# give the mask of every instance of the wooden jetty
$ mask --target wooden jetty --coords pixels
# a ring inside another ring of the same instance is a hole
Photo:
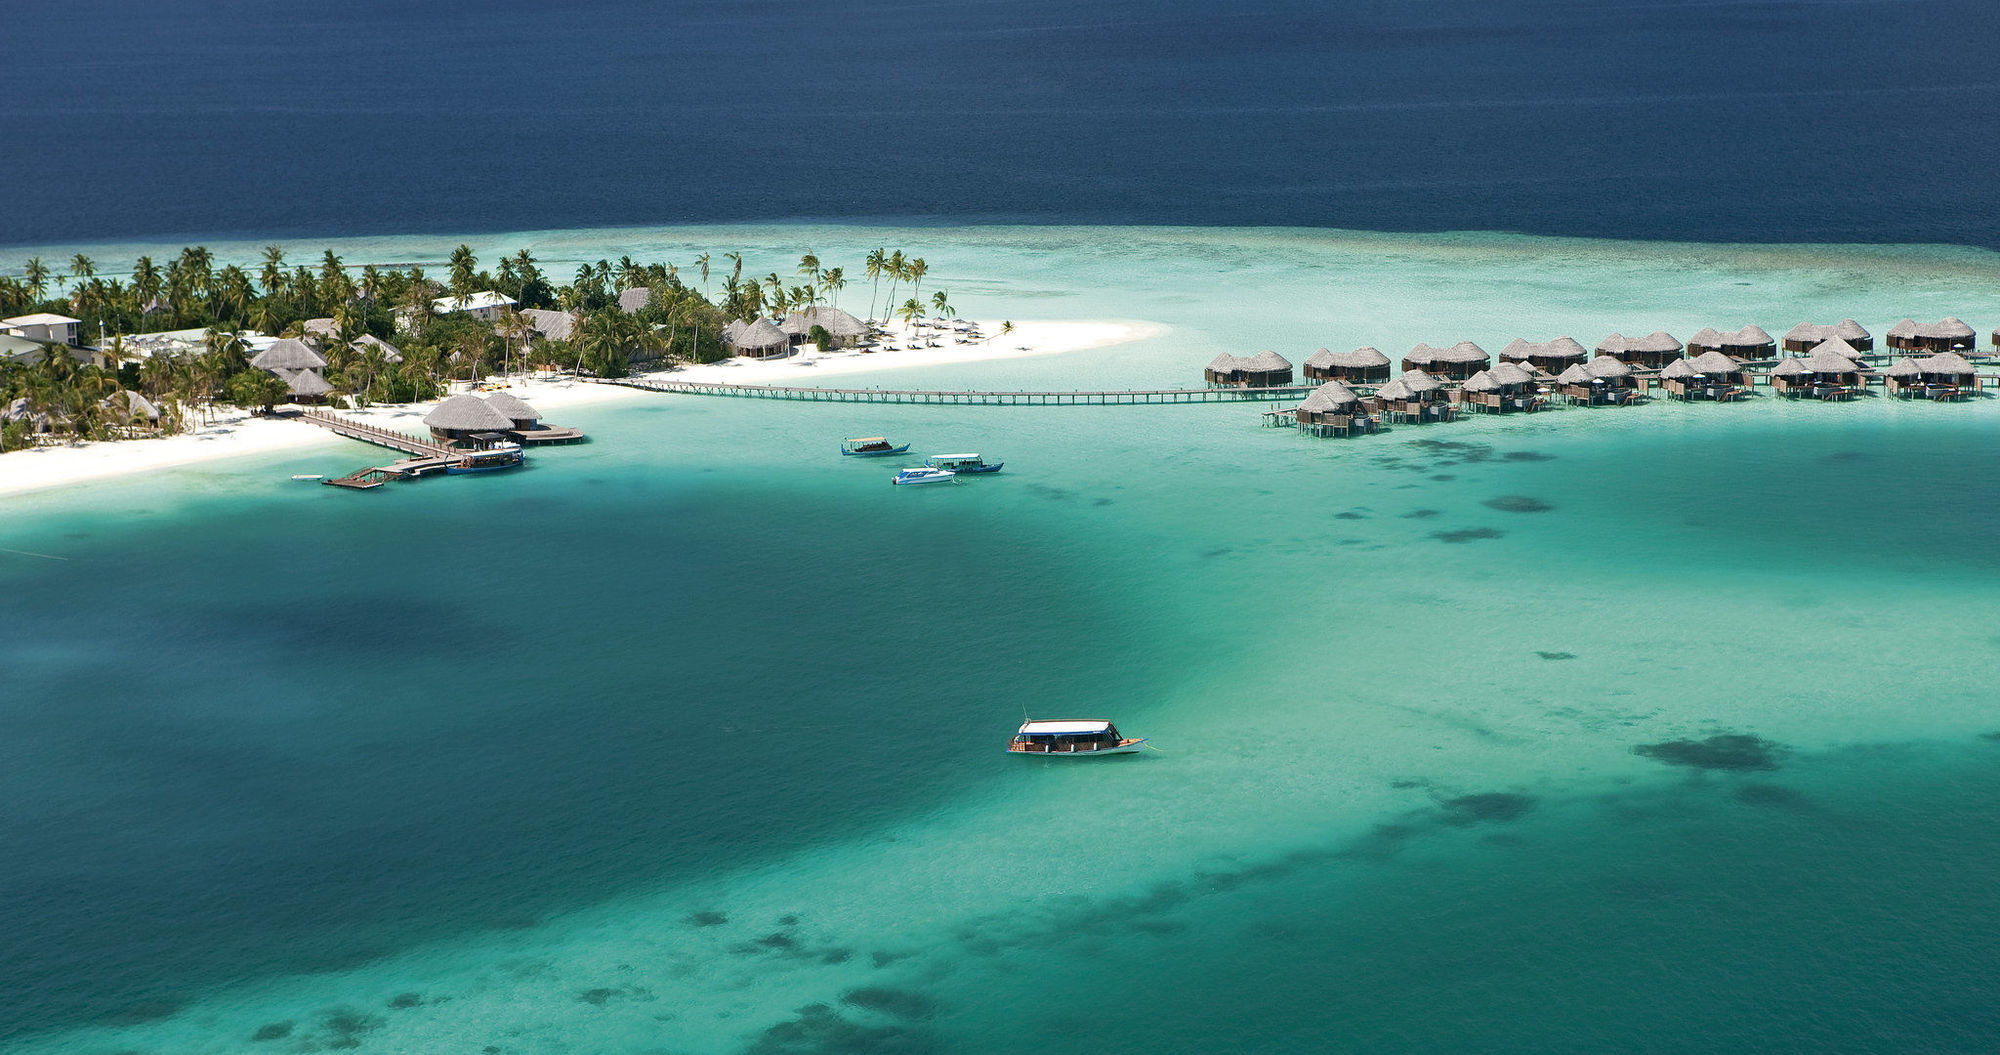
[[[343,436],[412,455],[386,465],[365,468],[341,477],[322,480],[322,484],[360,490],[372,489],[392,480],[413,479],[443,470],[461,456],[444,446],[413,434],[400,432],[344,417],[325,410],[307,410],[300,419]]]
[[[862,389],[773,386],[625,378],[597,379],[599,383],[672,394],[828,402],[968,405],[1083,406],[1233,402],[1262,402],[1299,398],[1312,393],[1318,384],[1259,387],[1231,386],[1197,388],[1107,391],[973,391]]]

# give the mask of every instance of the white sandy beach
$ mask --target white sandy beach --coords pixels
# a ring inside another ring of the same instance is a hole
[[[738,359],[639,375],[667,379],[746,384],[825,384],[825,378],[886,370],[1076,352],[1159,336],[1169,330],[1161,324],[1131,321],[1033,321],[1015,323],[1012,332],[1001,338],[999,322],[980,323],[986,339],[959,345],[951,333],[932,331],[939,347],[908,347],[909,335],[898,330],[897,351],[811,351],[783,359],[762,361]],[[235,457],[354,443],[312,425],[280,417],[266,418],[224,407],[211,422],[185,434],[158,439],[66,444],[0,454],[0,497]],[[566,377],[539,379],[515,377],[509,390],[544,412],[558,412],[595,403],[652,397],[630,388],[579,381]],[[346,413],[404,431],[423,432],[421,420],[436,403],[378,406]],[[589,428],[587,416],[551,414],[550,421]]]

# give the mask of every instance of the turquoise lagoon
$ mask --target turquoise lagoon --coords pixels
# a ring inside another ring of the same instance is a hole
[[[0,791],[5,793],[0,1043],[16,1051],[962,1052],[1991,1050],[2000,759],[1993,688],[2000,409],[1993,405],[1667,405],[1474,421],[1341,442],[1258,428],[1257,407],[972,408],[790,404],[638,396],[569,413],[596,442],[538,454],[530,471],[347,494],[286,479],[366,461],[360,446],[10,500],[0,530],[0,592],[15,619],[0,644]],[[747,273],[781,269],[808,245],[834,265],[882,243],[919,252],[967,317],[1146,319],[1166,335],[1093,352],[869,375],[863,384],[1085,388],[1185,384],[1215,351],[1482,342],[1858,318],[1877,333],[1902,315],[2000,320],[1994,256],[1948,248],[1654,246],[1501,237],[1140,229],[755,228],[506,235],[474,242],[483,255],[528,243],[548,262],[744,249]],[[1109,716],[1162,751],[1088,765],[1008,758],[999,748],[1023,714]],[[1008,460],[1006,474],[913,493],[887,486],[888,467],[835,456],[839,437],[877,429],[933,450],[974,449]],[[342,245],[351,262],[428,259],[456,239]]]

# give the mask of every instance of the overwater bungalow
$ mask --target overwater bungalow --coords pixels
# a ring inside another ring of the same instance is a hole
[[[1318,436],[1349,436],[1359,433],[1373,433],[1377,427],[1376,419],[1367,414],[1358,396],[1341,381],[1328,381],[1306,397],[1293,413],[1299,430]]]
[[[1631,365],[1612,356],[1600,355],[1585,363],[1571,365],[1558,375],[1556,394],[1573,404],[1592,405],[1623,405],[1636,401],[1640,395],[1636,373]]]
[[[493,404],[475,395],[459,394],[446,399],[422,419],[436,441],[447,444],[464,441],[479,445],[489,444],[506,438],[505,434],[514,429],[514,421]]]
[[[1322,347],[1304,362],[1304,376],[1311,380],[1338,380],[1350,383],[1377,383],[1389,380],[1392,373],[1392,361],[1375,347],[1365,346],[1350,352],[1334,353]]]
[[[1589,359],[1589,352],[1578,342],[1566,335],[1544,342],[1531,342],[1518,338],[1505,347],[1500,354],[1503,360],[1527,364],[1547,374],[1558,375],[1571,366],[1580,365]]]
[[[1785,358],[1769,373],[1774,391],[1793,399],[1807,395],[1825,400],[1850,400],[1863,384],[1863,369],[1851,356],[1852,348],[1839,338],[1820,343],[1806,358]]]
[[[581,429],[542,423],[536,408],[505,390],[491,393],[484,397],[486,402],[511,421],[511,427],[505,431],[509,437],[525,445],[536,445],[574,442],[586,438]]]
[[[1293,368],[1291,363],[1273,351],[1266,350],[1247,357],[1220,354],[1205,368],[1205,380],[1212,385],[1226,385],[1257,388],[1290,385],[1293,380]]]
[[[1982,385],[1975,367],[1963,357],[1953,352],[1944,352],[1925,358],[1901,358],[1882,372],[1887,394],[1908,398],[1924,398],[1942,401],[1953,401],[1967,398],[1981,390]]]
[[[831,336],[833,347],[852,347],[862,342],[868,335],[868,327],[857,318],[839,308],[827,306],[815,306],[804,311],[788,313],[780,327],[796,346],[809,342],[811,329],[815,326],[823,327]]]
[[[1387,421],[1418,423],[1452,420],[1456,413],[1443,382],[1421,370],[1410,370],[1380,387],[1369,405]]]
[[[791,353],[790,339],[777,324],[767,318],[748,323],[732,337],[732,348],[737,356],[762,359],[782,357]]]
[[[1684,400],[1734,401],[1750,394],[1748,373],[1742,363],[1719,352],[1706,352],[1692,359],[1676,359],[1661,370],[1658,378],[1661,386],[1670,396]]]
[[[1845,341],[1858,352],[1870,352],[1875,344],[1869,332],[1854,320],[1850,318],[1831,325],[1800,323],[1785,334],[1782,343],[1785,352],[1806,353],[1828,340],[1839,339]]]
[[[1491,366],[1491,355],[1471,341],[1462,341],[1445,349],[1418,343],[1403,358],[1401,368],[1404,372],[1415,370],[1427,372],[1435,377],[1453,380],[1463,380]]]
[[[1971,327],[1955,317],[1948,317],[1936,323],[1919,324],[1908,318],[1903,319],[1886,333],[1889,346],[1898,350],[1940,352],[1972,351],[1976,346],[1976,333]]]
[[[1735,331],[1723,332],[1712,328],[1704,328],[1687,341],[1685,351],[1692,356],[1712,351],[1746,360],[1766,359],[1776,355],[1776,343],[1767,331],[1751,323]]]
[[[1546,401],[1540,397],[1536,377],[1517,363],[1504,361],[1489,370],[1482,370],[1470,377],[1451,395],[1454,401],[1475,411],[1499,413],[1536,411],[1546,406]]]
[[[1598,354],[1611,356],[1634,366],[1658,370],[1681,356],[1682,343],[1663,329],[1643,337],[1625,337],[1617,332],[1608,336],[1595,348]]]

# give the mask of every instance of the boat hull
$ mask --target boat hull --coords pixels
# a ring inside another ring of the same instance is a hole
[[[973,474],[987,474],[999,472],[1005,463],[994,463],[973,467],[959,468],[951,470],[960,475]]]
[[[1116,746],[1089,750],[1066,751],[1062,750],[1030,750],[1031,745],[1009,744],[1008,753],[1037,757],[1076,758],[1139,753],[1144,749],[1147,743],[1146,737],[1122,741]]]
[[[502,464],[478,466],[447,466],[444,471],[449,475],[461,475],[504,471],[519,468],[523,463],[516,461]]]
[[[908,486],[915,486],[935,484],[948,484],[954,482],[956,476],[948,473],[940,476],[906,477],[902,476],[892,477],[891,481],[893,485]]]
[[[860,457],[882,457],[906,454],[910,448],[910,444],[905,444],[900,446],[884,450],[858,451],[844,449],[840,452],[843,456]]]

